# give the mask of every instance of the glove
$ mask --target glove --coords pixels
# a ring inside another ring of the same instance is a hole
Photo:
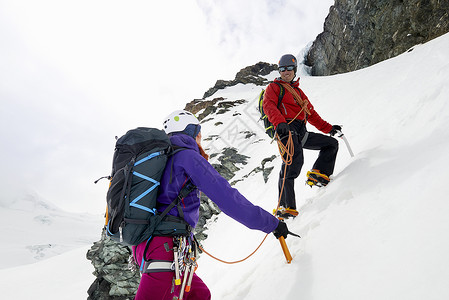
[[[282,137],[287,136],[290,130],[289,125],[286,123],[279,123],[276,128],[276,133],[280,136],[278,137]]]
[[[278,240],[281,236],[287,238],[289,231],[287,227],[286,223],[282,222],[284,221],[279,221],[279,223],[277,227],[273,232],[273,233]]]
[[[340,125],[333,125],[331,131],[328,133],[332,136],[333,136],[338,133],[336,132],[339,131],[341,132],[342,128],[342,126]]]

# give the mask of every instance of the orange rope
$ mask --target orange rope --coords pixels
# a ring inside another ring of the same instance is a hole
[[[302,99],[300,95],[297,90],[296,90],[290,85],[286,83],[281,83],[284,88],[286,89],[292,94],[294,99],[301,108],[305,111],[305,116],[306,114],[310,115],[311,113],[308,107],[309,102],[308,101],[307,99]]]
[[[288,166],[292,164],[293,157],[294,151],[294,146],[291,132],[289,130],[289,135],[286,144],[284,145],[279,137],[276,132],[276,137],[281,157],[284,163],[284,173],[283,180],[280,193],[276,210],[274,214],[275,216],[279,208],[282,195],[285,183],[285,182],[287,167]]]
[[[274,214],[275,216],[278,210],[279,210],[282,193],[284,188],[286,173],[287,166],[291,165],[294,149],[292,135],[290,131],[287,142],[284,146],[280,140],[279,136],[276,134],[275,138],[277,139],[279,151],[280,151],[282,159],[285,165],[283,181],[276,209]],[[234,264],[242,262],[246,260],[256,253],[262,245],[266,239],[269,234],[266,234],[261,242],[254,251],[244,258],[239,260],[233,261],[226,261],[216,257],[211,254],[198,244],[199,248],[206,254],[212,258],[220,262],[227,264]],[[285,158],[283,157],[286,153]]]
[[[212,258],[220,262],[227,264],[234,264],[242,262],[246,260],[258,251],[258,250],[262,245],[269,234],[266,234],[262,241],[253,252],[246,257],[242,259],[235,261],[226,261],[218,258],[209,253],[203,248],[199,245],[199,248],[205,253]]]

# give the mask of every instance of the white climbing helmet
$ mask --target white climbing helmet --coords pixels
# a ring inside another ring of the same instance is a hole
[[[176,132],[182,132],[189,124],[198,125],[199,125],[199,122],[197,118],[191,113],[187,111],[183,110],[178,110],[173,112],[165,118],[165,120],[163,123],[163,128],[167,135],[168,134]]]

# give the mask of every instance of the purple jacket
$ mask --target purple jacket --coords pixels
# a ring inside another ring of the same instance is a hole
[[[170,157],[166,165],[159,190],[159,194],[158,201],[161,206],[157,208],[161,212],[175,199],[182,187],[189,179],[201,191],[215,203],[227,215],[251,229],[256,229],[264,232],[269,233],[275,230],[278,224],[278,219],[258,206],[254,205],[235,189],[231,187],[227,180],[222,177],[212,166],[209,162],[200,155],[198,146],[193,138],[184,134],[174,134],[170,139],[173,145],[184,147],[189,149],[180,151]],[[200,202],[198,192],[193,192],[184,198],[182,205],[185,220],[194,228],[199,220],[199,210]],[[168,214],[178,216],[177,208],[175,206]]]

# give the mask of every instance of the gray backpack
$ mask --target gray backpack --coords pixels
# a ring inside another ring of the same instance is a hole
[[[184,220],[180,204],[181,200],[196,188],[193,184],[188,181],[170,205],[160,214],[156,208],[157,204],[158,188],[169,156],[183,149],[173,147],[169,138],[164,131],[153,128],[140,127],[129,131],[116,141],[111,177],[109,176],[110,184],[107,194],[107,213],[106,230],[108,235],[113,239],[128,245],[137,245],[154,236],[188,236],[192,230],[191,226]],[[174,206],[178,207],[179,218],[167,214]]]

